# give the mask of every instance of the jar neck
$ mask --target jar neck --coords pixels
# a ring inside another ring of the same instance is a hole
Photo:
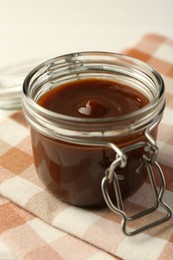
[[[146,64],[138,60],[124,55],[118,54],[99,52],[84,52],[71,54],[55,58],[45,62],[34,69],[25,79],[23,87],[23,97],[22,102],[25,115],[31,126],[41,133],[52,138],[62,139],[71,138],[102,138],[117,137],[132,134],[144,130],[154,122],[158,122],[161,120],[165,104],[164,85],[162,78],[155,70]],[[131,86],[143,94],[148,98],[149,102],[146,106],[134,112],[119,116],[107,118],[89,119],[79,118],[67,116],[53,112],[44,108],[37,104],[39,97],[46,93],[49,89],[68,81],[90,78],[103,78],[108,79]]]

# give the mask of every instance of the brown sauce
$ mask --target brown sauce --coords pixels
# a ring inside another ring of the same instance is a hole
[[[38,103],[42,106],[52,111],[65,115],[76,117],[95,118],[99,118],[112,117],[124,114],[135,111],[146,105],[148,103],[148,99],[143,95],[134,89],[124,85],[121,85],[113,81],[100,79],[85,79],[66,83],[60,86],[49,91],[39,99]]]
[[[105,174],[105,170],[115,158],[115,151],[99,147],[94,147],[72,144],[44,136],[32,128],[31,133],[35,164],[39,176],[51,191],[55,193],[63,201],[79,206],[90,206],[103,204],[104,201],[101,189],[101,181]],[[113,117],[135,111],[145,106],[148,102],[147,98],[135,90],[129,87],[109,80],[97,79],[87,79],[67,83],[57,87],[49,91],[38,100],[38,104],[49,110],[65,115],[76,117],[89,118],[98,118]],[[144,152],[140,149],[139,151],[128,152],[128,162],[126,167],[122,169],[117,169],[117,174],[123,175],[123,180],[120,181],[121,190],[124,198],[135,192],[142,184],[145,178],[145,174],[139,174],[135,172],[141,163],[141,153]],[[118,141],[121,147],[138,139],[144,139],[143,132]],[[113,195],[113,185],[110,185],[110,191]],[[153,131],[155,136],[157,131]],[[114,140],[108,140],[110,141],[116,143]]]

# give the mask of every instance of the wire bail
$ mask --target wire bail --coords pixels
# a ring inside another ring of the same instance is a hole
[[[145,132],[145,136],[147,141],[143,142],[139,142],[128,146],[121,149],[121,151],[117,146],[115,150],[119,150],[114,161],[111,164],[105,171],[105,176],[102,180],[101,186],[103,195],[106,203],[110,210],[117,214],[122,215],[122,230],[125,235],[131,236],[139,233],[143,231],[156,226],[170,219],[172,215],[172,212],[168,205],[163,201],[163,196],[165,189],[165,180],[164,175],[161,168],[156,159],[159,149],[154,139],[150,133],[154,128],[157,124],[157,122],[151,125]],[[147,170],[153,194],[154,199],[153,204],[150,208],[144,210],[132,216],[127,216],[124,210],[123,201],[119,183],[122,179],[124,177],[116,173],[116,169],[119,167],[125,167],[127,160],[125,153],[139,148],[143,147],[145,152],[142,157],[142,161],[140,166],[138,167],[137,171],[139,174],[144,166]],[[165,210],[166,212],[165,216],[159,219],[144,226],[138,228],[132,231],[128,231],[127,227],[127,223],[148,215],[157,210],[159,206]],[[116,200],[116,204],[115,206],[110,197],[107,185],[112,183],[114,188]],[[158,175],[161,187],[157,188],[155,179],[155,175],[156,174]],[[154,170],[155,168],[155,173],[154,175]]]

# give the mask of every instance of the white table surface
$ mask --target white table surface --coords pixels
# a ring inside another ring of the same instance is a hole
[[[77,0],[52,0],[46,1],[42,0],[0,0],[0,71],[6,67],[23,62],[34,60],[41,62],[49,58],[59,55],[77,51],[84,51],[95,50],[119,52],[125,48],[133,46],[141,37],[147,33],[156,33],[173,38],[173,0]],[[0,259],[16,259],[10,251],[0,242]],[[12,111],[4,111],[0,110],[0,121]]]

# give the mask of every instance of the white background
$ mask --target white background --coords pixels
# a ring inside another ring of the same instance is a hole
[[[96,50],[119,52],[125,48],[132,47],[141,37],[147,33],[156,33],[173,38],[173,0],[79,0],[0,0],[0,72],[4,67],[23,62],[33,60],[43,61],[54,56],[77,51]],[[6,247],[0,243],[0,259],[13,259],[15,258]],[[0,117],[7,115],[6,111],[0,111]]]
[[[76,51],[93,50],[100,50],[118,52],[126,47],[130,47],[139,40],[143,34],[150,32],[156,32],[173,38],[173,0],[78,0],[13,0],[0,0],[0,68],[11,63],[12,64],[21,60],[33,59],[37,58],[43,60],[57,55]]]

